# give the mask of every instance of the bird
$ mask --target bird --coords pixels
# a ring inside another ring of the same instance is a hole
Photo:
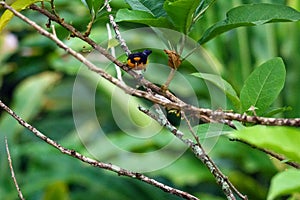
[[[138,52],[134,53],[128,55],[127,61],[127,65],[132,69],[137,70],[145,70],[148,62],[148,57],[152,52],[152,51],[147,49],[142,52]]]

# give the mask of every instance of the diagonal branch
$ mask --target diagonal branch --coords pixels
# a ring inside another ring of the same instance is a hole
[[[13,181],[18,193],[18,195],[21,200],[25,200],[25,198],[24,198],[20,188],[18,184],[17,180],[15,176],[14,170],[12,165],[12,161],[8,145],[7,139],[5,136],[5,143],[7,155],[8,160],[11,173],[11,174]]]
[[[161,189],[166,192],[185,198],[185,199],[198,200],[198,198],[188,193],[171,187],[159,182],[144,175],[140,173],[134,172],[121,168],[118,166],[108,163],[100,162],[91,158],[85,156],[73,150],[64,147],[55,141],[51,139],[42,133],[24,120],[15,113],[7,106],[0,100],[0,107],[4,110],[16,120],[24,127],[34,134],[34,135],[60,151],[62,153],[70,156],[80,160],[90,165],[110,171],[117,173],[120,176],[125,176],[140,180],[146,183],[154,186]]]
[[[85,36],[71,25],[52,14],[46,10],[32,4],[30,8],[37,11],[46,16],[53,21],[58,23],[72,33],[72,35],[81,39],[86,42],[103,55],[132,76],[137,80],[139,80],[141,84],[155,92],[165,97],[171,101],[171,104],[168,105],[168,109],[169,108],[180,110],[187,111],[194,115],[196,117],[204,121],[213,122],[226,123],[230,125],[230,121],[237,120],[235,121],[246,122],[256,124],[266,125],[273,126],[289,126],[300,127],[300,118],[271,118],[255,116],[251,116],[246,114],[242,114],[222,111],[218,110],[214,111],[214,110],[192,106],[185,103],[173,95],[171,92],[162,90],[162,89],[151,82],[147,80],[143,77],[141,78],[137,73],[130,69],[123,63],[119,61],[114,57],[110,54],[102,47],[90,38]]]
[[[290,161],[283,162],[288,159],[287,158],[283,156],[266,149],[258,147],[243,140],[237,139],[231,139],[229,140],[236,141],[237,141],[245,144],[249,146],[254,149],[258,149],[258,150],[263,152],[275,158],[280,161],[297,169],[300,169],[300,164],[296,162]]]
[[[109,0],[105,0],[105,2],[106,10],[110,13],[109,15],[109,19],[112,26],[115,32],[116,36],[116,37],[120,43],[121,48],[125,51],[127,56],[131,53],[131,52],[126,44],[126,41],[123,39],[119,30],[119,27],[115,21],[114,16],[111,14],[112,8],[110,7]]]
[[[168,91],[164,91],[149,81],[142,77],[142,79],[135,71],[131,70],[123,63],[118,60],[94,41],[81,33],[72,26],[46,10],[35,5],[31,5],[30,8],[43,14],[51,20],[56,22],[71,32],[72,36],[78,37],[89,44],[115,64],[131,75],[137,80],[140,80],[141,84],[155,93],[147,92],[132,88],[93,64],[83,56],[67,46],[53,34],[50,33],[34,22],[12,8],[3,1],[1,1],[0,5],[14,13],[14,15],[18,17],[38,31],[41,34],[47,37],[56,43],[59,47],[63,49],[85,65],[92,71],[98,74],[120,88],[125,92],[131,95],[143,98],[155,103],[171,109],[176,109],[183,112],[188,112],[200,119],[207,122],[215,122],[228,123],[233,120],[252,123],[255,124],[296,126],[300,126],[300,118],[291,119],[275,118],[267,118],[221,111],[214,111],[210,109],[200,108],[187,104]],[[110,164],[102,163],[84,156],[72,150],[66,149],[54,141],[48,138],[16,115],[6,106],[0,101],[1,107],[14,117],[19,123],[30,130],[39,137],[62,152],[95,166],[105,169],[113,171],[121,175],[124,175],[138,179],[153,185],[171,193],[173,192],[173,189],[145,176],[138,173],[132,172],[126,170]],[[185,140],[187,144],[198,158],[207,166],[215,177],[219,185],[221,185],[224,192],[229,199],[234,199],[233,193],[231,189],[235,190],[232,185],[216,166],[203,150],[199,144],[195,144],[189,140]],[[174,127],[170,127],[172,133],[176,132],[177,136],[184,137]],[[178,192],[179,196],[184,195],[183,191]],[[157,94],[164,96],[166,98],[160,98]],[[162,125],[167,126],[164,122]]]
[[[244,195],[239,192],[233,185],[229,180],[221,171],[214,162],[207,154],[199,142],[196,143],[189,139],[185,139],[184,137],[184,133],[179,130],[171,124],[163,113],[158,105],[156,105],[155,108],[157,115],[153,114],[149,110],[144,108],[140,106],[139,109],[141,111],[156,121],[162,126],[166,127],[170,132],[184,143],[189,147],[197,158],[202,161],[203,164],[208,168],[215,178],[216,182],[220,185],[224,193],[229,200],[234,200],[236,199],[233,193],[233,191],[237,193],[242,199],[246,200],[247,196]]]

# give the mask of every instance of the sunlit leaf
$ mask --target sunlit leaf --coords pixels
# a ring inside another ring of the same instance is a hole
[[[138,23],[144,24],[149,26],[160,27],[166,27],[164,28],[172,27],[172,26],[168,20],[164,17],[160,17],[158,18],[154,17],[151,13],[143,11],[135,10],[124,9],[120,9],[117,13],[116,18],[116,22],[120,22],[124,21]]]
[[[246,111],[252,106],[259,108],[255,111],[258,115],[263,114],[266,110],[275,100],[278,96],[284,85],[285,79],[285,75],[286,73],[284,64],[281,58],[274,58],[264,63],[260,66],[256,68],[246,80],[243,87],[241,91],[240,98],[242,106],[242,111]]]
[[[153,16],[157,17],[166,16],[166,13],[164,9],[163,10],[163,5],[165,0],[158,0],[154,1],[144,0],[125,0],[131,7],[134,10],[145,11],[151,13]]]
[[[300,137],[300,131],[297,129],[286,127],[275,127],[257,126],[253,126],[236,131],[231,134],[231,137],[239,139],[247,142],[260,148],[264,148],[281,155],[285,156],[286,158],[300,163],[300,153],[299,155],[300,149],[299,143]]]
[[[289,169],[280,173],[279,173],[272,178],[271,183],[270,189],[268,195],[267,200],[272,200],[279,196],[292,194],[297,192],[298,194],[300,190],[300,170],[293,169]]]
[[[164,8],[167,12],[168,16],[173,24],[180,32],[187,33],[190,28],[192,24],[193,17],[196,10],[200,3],[200,0],[190,1],[192,0],[179,0],[175,1],[167,0],[164,4]]]
[[[25,9],[32,4],[38,2],[43,1],[41,0],[17,0],[10,6],[13,8],[17,11],[20,11]],[[13,17],[14,16],[12,12],[8,10],[6,10],[3,14],[0,19],[0,33],[3,29]]]
[[[109,40],[108,43],[108,47],[107,48],[117,47],[115,46],[119,45],[119,41],[117,39],[113,38]]]

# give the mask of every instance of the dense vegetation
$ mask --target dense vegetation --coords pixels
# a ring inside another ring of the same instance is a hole
[[[114,49],[118,60],[126,63],[126,54],[116,39],[111,39],[113,28],[107,28],[109,14],[113,14],[127,45],[132,52],[148,49],[152,50],[148,67],[144,74],[145,78],[158,85],[164,84],[170,71],[164,49],[176,49],[184,59],[170,85],[169,89],[181,99],[197,107],[223,110],[257,116],[283,118],[299,118],[300,70],[300,43],[299,39],[300,1],[269,0],[267,5],[261,1],[231,0],[224,1],[202,0],[195,1],[185,0],[169,1],[111,0],[112,13],[108,13],[103,1],[79,1],[57,0],[53,4],[58,15],[84,34],[90,21],[94,19],[89,37],[109,50]],[[88,69],[82,64],[20,19],[14,17],[6,26],[0,22],[1,33],[0,38],[0,100],[11,107],[18,115],[49,137],[66,147],[104,162],[115,164],[126,169],[143,173],[163,183],[190,193],[202,199],[225,199],[222,190],[208,169],[183,145],[170,133],[138,110],[137,106],[151,107],[152,103],[144,99],[130,96]],[[171,199],[181,199],[145,183],[90,166],[63,154],[35,137],[30,131],[23,128],[9,115],[1,111],[0,126],[0,199],[17,199],[17,194],[6,158],[4,137],[7,137],[17,179],[26,199],[81,199],[85,198],[94,199]],[[299,147],[300,135],[299,129],[284,126],[266,127],[233,121],[237,133],[233,128],[223,124],[207,124],[191,117],[191,122],[208,154],[240,192],[250,199],[272,199],[282,196],[299,200],[300,184],[300,172],[284,162],[300,163]],[[51,32],[53,24],[58,38],[66,44],[111,74],[117,76],[114,65],[98,52],[55,22],[51,22],[41,13],[22,5],[19,10],[23,14]],[[287,158],[281,162],[260,150],[263,147]],[[134,87],[138,84],[127,73],[122,72],[123,81]],[[178,129],[188,133],[188,126],[183,119]],[[50,2],[44,2],[45,9],[51,11]],[[183,40],[182,35],[190,36]],[[167,146],[166,152],[160,150]],[[250,106],[256,107],[249,111]]]

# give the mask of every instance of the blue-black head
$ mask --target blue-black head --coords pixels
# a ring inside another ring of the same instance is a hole
[[[141,53],[147,56],[148,56],[153,52],[150,50],[146,50],[148,49],[145,50]]]

